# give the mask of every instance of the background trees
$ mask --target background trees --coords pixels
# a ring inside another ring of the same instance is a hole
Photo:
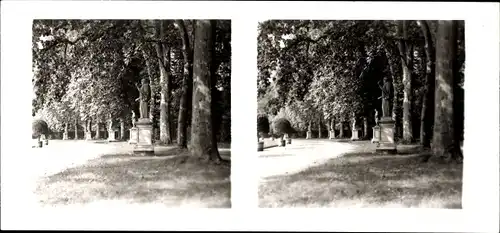
[[[259,23],[258,50],[258,89],[259,113],[268,114],[271,119],[279,115],[290,120],[293,127],[300,131],[311,131],[313,124],[319,127],[333,125],[341,134],[348,121],[363,122],[364,134],[371,135],[371,126],[375,125],[373,115],[376,108],[380,114],[380,91],[376,83],[389,76],[393,85],[394,96],[392,106],[393,118],[396,122],[396,135],[398,141],[406,143],[415,142],[417,138],[424,148],[435,148],[441,147],[438,139],[431,140],[439,131],[454,135],[454,142],[461,140],[463,133],[463,62],[465,57],[464,40],[464,21],[453,21],[454,37],[449,40],[450,35],[438,30],[442,26],[440,21],[353,21],[272,20]],[[446,122],[441,122],[444,107],[436,102],[449,98]],[[444,98],[440,79],[448,80],[450,87]],[[450,51],[452,45],[456,52],[445,55],[435,52],[440,46]],[[445,123],[454,126],[454,133],[441,125]],[[435,44],[445,38],[448,45]],[[434,154],[443,154],[437,150],[433,149]],[[444,70],[448,71],[450,76],[443,75]],[[438,69],[436,64],[445,64]],[[303,113],[306,117],[299,117]]]
[[[138,118],[137,85],[143,77],[150,79],[152,92],[150,117],[153,121],[155,130],[155,139],[164,144],[176,143],[185,148],[190,137],[186,133],[191,124],[192,73],[195,20],[35,20],[33,24],[33,84],[34,88],[33,107],[33,115],[47,120],[51,129],[62,130],[66,125],[77,122],[79,126],[95,123],[95,129],[103,129],[102,125],[110,121],[114,127],[120,123],[120,128],[131,127],[132,111]],[[231,41],[230,21],[220,21],[214,24],[213,45],[214,55],[209,68],[214,78],[214,90],[212,96],[217,108],[213,117],[217,139],[221,141],[230,141],[230,75],[231,71],[230,54]]]

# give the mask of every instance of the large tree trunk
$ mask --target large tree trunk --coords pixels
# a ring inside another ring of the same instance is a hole
[[[430,148],[430,144],[432,135],[432,126],[434,118],[434,113],[433,109],[434,103],[435,65],[434,63],[435,55],[435,51],[430,30],[427,22],[423,20],[418,21],[425,39],[426,68],[425,87],[423,95],[421,115],[420,136],[420,143],[423,148]]]
[[[363,136],[364,138],[368,138],[368,121],[367,117],[363,117]]]
[[[91,136],[92,136],[92,119],[89,119],[88,122],[87,129]]]
[[[120,118],[120,140],[123,140],[125,137],[125,120],[124,118]]]
[[[78,138],[78,119],[75,119],[74,128],[75,126],[75,134],[74,139],[77,140]]]
[[[170,66],[170,48],[160,41],[155,44],[160,73],[160,88],[161,86],[160,95],[160,142],[164,144],[171,144],[172,142],[170,132],[170,95],[171,89]],[[164,21],[157,21],[157,35],[159,35],[159,39],[164,39],[165,37],[164,33],[165,29],[164,25]]]
[[[188,115],[189,109],[191,105],[192,89],[192,52],[189,41],[189,35],[184,24],[184,20],[176,20],[176,24],[179,30],[180,35],[182,39],[183,45],[182,51],[183,51],[184,66],[183,71],[182,90],[182,94],[180,99],[178,120],[177,137],[177,143],[179,147],[183,148],[187,148],[187,137]]]
[[[216,33],[217,21],[211,19],[212,37],[212,42],[211,46],[212,50],[212,56],[210,69],[211,75],[210,73],[211,83],[211,106],[212,128],[212,149],[213,147],[212,156],[213,158],[217,158],[216,161],[220,162],[221,159],[219,154],[217,142],[218,142],[217,137],[219,130],[219,125],[220,119],[218,118],[217,105],[219,96],[217,95],[218,91],[216,86],[217,82],[217,75],[216,73],[219,67],[220,63],[217,62],[216,57],[215,51],[216,45]]]
[[[312,122],[310,119],[308,123],[308,128],[306,134],[306,139],[311,139],[312,137]]]
[[[336,137],[335,132],[335,119],[336,118],[332,117],[331,122],[331,126],[330,130],[331,130],[333,135],[331,135],[331,138],[335,138]]]
[[[344,121],[341,121],[340,123],[340,127],[339,138],[343,138],[344,136]]]
[[[436,38],[436,60],[435,107],[435,112],[434,127],[432,145],[432,150],[433,158],[445,161],[461,161],[462,157],[459,141],[455,140],[454,103],[454,72],[454,68],[457,51],[457,25],[455,21],[438,21],[438,28]]]
[[[69,129],[68,131],[69,125],[69,123],[65,123],[64,132],[64,133],[66,136],[65,140],[66,139],[67,141],[68,137],[68,133]]]
[[[100,122],[98,119],[96,122],[96,139],[100,139],[101,138],[100,131]]]
[[[221,160],[218,150],[217,145],[213,138],[212,105],[212,86],[211,67],[213,59],[213,42],[215,35],[213,35],[213,22],[210,20],[196,20],[195,27],[195,36],[193,62],[193,101],[192,109],[193,109],[191,129],[191,140],[190,147],[192,155],[197,157],[201,157],[219,164]]]
[[[400,39],[398,43],[399,47],[401,63],[402,63],[403,75],[404,96],[403,99],[403,141],[408,142],[413,142],[412,112],[412,79],[413,55],[413,46],[408,43],[408,25],[409,21],[405,20],[401,20],[398,25],[398,32]]]
[[[322,138],[321,125],[321,119],[319,119],[318,122],[318,139],[321,139]]]

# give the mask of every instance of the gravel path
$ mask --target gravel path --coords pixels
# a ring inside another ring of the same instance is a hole
[[[285,146],[287,147],[275,147],[266,149],[262,152],[258,152],[259,157],[258,161],[259,165],[259,173],[261,179],[272,176],[296,173],[308,168],[308,167],[317,165],[348,152],[354,151],[357,147],[356,145],[325,140],[317,140],[293,139],[291,144]]]

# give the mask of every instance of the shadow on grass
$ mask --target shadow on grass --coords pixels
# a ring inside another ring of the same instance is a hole
[[[343,207],[411,207],[440,208],[461,208],[462,178],[462,165],[454,164],[421,163],[421,155],[415,152],[416,148],[409,148],[401,151],[404,154],[379,156],[371,153],[351,153],[339,158],[332,159],[324,164],[310,168],[299,173],[286,176],[276,176],[266,179],[260,186],[259,191],[260,207],[289,207],[293,206],[312,207],[320,206]]]
[[[264,146],[264,149],[275,148],[273,147],[277,147],[280,145],[270,145],[268,146]]]
[[[296,154],[270,154],[266,155],[259,155],[259,158],[268,158],[279,157],[283,157],[296,156]]]
[[[130,154],[120,154],[106,155],[100,158],[90,161],[84,166],[69,169],[43,179],[38,184],[37,191],[41,204],[82,204],[105,200],[125,200],[130,203],[146,203],[163,204],[170,207],[177,207],[188,206],[193,207],[230,208],[230,165],[214,165],[189,156],[185,151],[178,156],[173,157],[145,156],[137,156]]]

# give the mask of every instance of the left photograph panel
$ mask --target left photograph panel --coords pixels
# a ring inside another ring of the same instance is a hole
[[[33,76],[32,127],[32,153],[37,162],[36,171],[31,172],[34,184],[33,191],[39,205],[83,205],[96,203],[151,204],[169,207],[231,208],[230,164],[231,142],[231,20],[53,20],[33,20],[32,33]]]

